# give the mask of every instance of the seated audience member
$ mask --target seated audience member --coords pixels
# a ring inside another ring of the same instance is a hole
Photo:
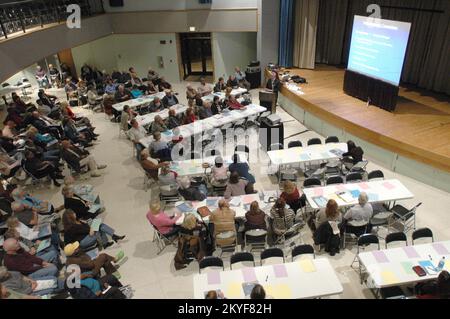
[[[114,82],[110,79],[109,78],[106,82],[105,88],[104,90],[106,95],[112,96],[114,97],[117,90],[117,84],[113,83]]]
[[[222,106],[220,102],[220,97],[218,96],[214,96],[213,101],[211,106],[211,110],[214,116],[215,115],[220,114],[222,111]]]
[[[346,232],[355,234],[357,236],[363,235],[366,231],[370,231],[369,226],[353,226],[348,223],[350,222],[354,222],[369,223],[371,218],[373,214],[373,210],[372,206],[368,201],[368,197],[365,192],[361,192],[358,198],[358,204],[349,209],[344,215],[344,219],[346,223]]]
[[[220,77],[214,87],[214,93],[218,93],[224,91],[225,91],[226,87],[226,85],[223,77]]]
[[[8,122],[11,121],[16,124],[15,125],[15,126],[10,125],[6,130],[7,130],[8,135],[15,134],[13,133],[17,132],[22,129],[25,128],[29,121],[29,117],[26,113],[22,115],[18,114],[17,110],[16,110],[12,107],[8,107],[7,110],[7,115],[3,122],[4,126],[6,127]]]
[[[77,117],[73,112],[69,106],[67,102],[63,101],[62,103],[61,101],[61,111],[63,118],[67,117],[71,119],[75,122],[76,126],[86,126],[93,130],[94,129],[91,124],[90,120],[86,117]],[[99,135],[95,134],[93,135],[96,137]]]
[[[197,93],[196,97],[195,98],[195,102],[193,108],[196,115],[198,114],[196,114],[197,112],[197,108],[201,107],[203,106],[203,102],[204,102],[201,96],[201,94]]]
[[[26,137],[25,141],[24,150],[27,151],[32,151],[35,155],[37,157],[44,161],[48,161],[57,168],[59,166],[60,156],[60,151],[59,149],[55,149],[47,150],[45,146],[36,145],[36,143],[31,139]],[[27,132],[26,135],[28,135]]]
[[[141,97],[144,93],[141,90],[137,85],[133,85],[131,92],[130,92],[132,96],[134,99],[137,98]]]
[[[141,158],[140,162],[142,167],[147,173],[150,177],[152,177],[154,181],[158,181],[158,172],[160,168],[166,166],[170,165],[170,163],[168,162],[163,162],[159,163],[156,159],[151,158],[148,149],[144,149],[141,153]]]
[[[168,166],[165,166],[161,168],[161,172],[159,176],[158,175],[159,185],[162,186],[178,186],[177,181],[178,174],[170,169]]]
[[[232,174],[232,172],[236,172],[238,173],[240,177],[244,178],[250,183],[249,187],[253,189],[253,185],[256,182],[254,176],[249,172],[250,168],[248,164],[244,162],[241,162],[239,154],[234,154],[233,157],[233,163],[229,166],[229,170]]]
[[[121,71],[120,73],[117,69],[113,69],[112,73],[111,74],[111,79],[115,82],[119,82],[121,75]]]
[[[142,83],[142,82],[137,73],[133,67],[130,67],[129,70],[129,72],[133,85],[141,85]]]
[[[43,178],[47,176],[51,178],[55,186],[58,187],[62,185],[56,180],[65,178],[60,171],[54,166],[50,162],[42,161],[36,157],[35,157],[34,153],[30,151],[25,151],[25,162],[24,166],[26,170],[36,178],[39,179]]]
[[[48,278],[49,276],[56,277],[58,273],[58,268],[53,264],[46,262],[42,259],[38,257],[32,255],[24,251],[20,246],[19,242],[13,238],[9,238],[4,241],[3,246],[6,253],[4,257],[4,264],[9,271],[15,271],[27,276],[32,279],[36,280]]]
[[[181,214],[177,214],[173,217],[169,217],[164,211],[162,211],[159,203],[155,202],[150,204],[150,209],[147,214],[147,218],[152,225],[163,235],[167,237],[170,237],[178,234],[179,228],[176,224],[177,220],[181,217]]]
[[[30,119],[30,124],[34,126],[41,134],[45,134],[48,133],[55,137],[56,139],[60,139],[63,134],[63,130],[60,125],[53,121],[53,120],[39,114],[39,112],[35,111],[30,115],[32,115]]]
[[[23,294],[16,292],[2,285],[1,280],[0,282],[0,299],[10,299],[14,300],[25,299],[43,299],[39,296],[36,296]]]
[[[259,284],[256,284],[253,288],[250,295],[250,299],[260,300],[263,299],[272,299],[272,297],[266,295],[266,293],[263,286]]]
[[[128,297],[118,288],[123,287],[121,282],[113,275],[106,275],[99,278],[95,278],[88,272],[80,274],[80,288],[68,288],[68,290],[73,299],[125,299]],[[70,272],[66,272],[66,277],[70,276]]]
[[[98,170],[104,169],[108,166],[104,165],[98,165],[94,157],[86,150],[84,150],[74,145],[68,140],[64,140],[61,142],[62,148],[62,156],[69,166],[73,169],[78,173],[80,173],[82,168],[86,166],[89,168],[91,178],[92,177],[100,177],[101,175]]]
[[[151,133],[154,134],[155,132],[159,132],[161,133],[167,131],[168,129],[163,119],[160,115],[156,115],[158,116],[155,116],[154,121],[151,126]]]
[[[11,203],[11,209],[13,214],[12,216],[18,219],[21,223],[30,228],[35,229],[35,226],[37,226],[52,222],[53,218],[39,214],[30,207],[26,207],[21,203],[16,201]],[[30,236],[34,235],[30,232]]]
[[[42,104],[47,106],[51,109],[55,108],[56,106],[57,97],[56,96],[47,94],[43,89],[40,89],[38,93],[39,100],[43,103]]]
[[[7,221],[8,229],[4,236],[5,239],[12,238],[16,239],[19,243],[22,248],[31,255],[38,257],[45,261],[56,265],[59,264],[59,247],[55,247],[55,245],[50,245],[46,248],[39,251],[38,250],[39,245],[41,241],[37,239],[38,231],[30,229],[30,228],[23,225],[17,218],[11,217]],[[34,237],[34,239],[28,239]],[[23,237],[25,236],[30,238]]]
[[[52,204],[47,201],[39,200],[38,198],[34,197],[21,188],[18,187],[12,191],[11,194],[14,200],[23,204],[26,208],[30,208],[40,214],[45,215],[49,215],[54,213],[54,208]]]
[[[81,273],[89,272],[94,278],[99,276],[102,268],[107,275],[113,275],[120,279],[120,276],[115,265],[121,260],[123,259],[124,255],[123,251],[119,251],[115,257],[113,257],[104,253],[99,254],[95,259],[91,259],[91,257],[81,250],[79,242],[73,242],[75,243],[67,244],[64,248],[64,252],[67,258],[66,265],[78,265],[81,269]]]
[[[171,130],[181,125],[181,122],[179,118],[177,117],[176,112],[173,108],[170,108],[169,111],[169,116],[166,121],[167,129]]]
[[[280,197],[284,199],[285,201],[290,207],[294,212],[297,212],[298,210],[306,205],[306,199],[304,195],[301,196],[296,184],[290,181],[285,181],[284,184],[284,190]]]
[[[9,271],[4,267],[0,267],[0,285],[2,288],[2,295],[4,294],[3,290],[6,289],[6,294],[11,294],[5,298],[8,299],[40,299],[40,296],[51,294],[55,294],[63,291],[64,287],[64,281],[54,276],[50,276],[41,278],[37,280],[34,280],[21,274],[20,272],[13,271]],[[50,280],[54,281],[56,287],[49,288],[45,289],[39,289],[40,282],[45,280]],[[3,299],[3,295],[2,297],[0,299]]]
[[[127,89],[126,90],[124,85],[119,85],[117,90],[115,94],[115,99],[117,103],[120,103],[132,99],[132,95]]]
[[[147,79],[147,82],[144,83],[146,84],[142,86],[146,88],[145,94],[146,93],[148,95],[152,95],[158,93],[158,89],[157,88],[151,80]]]
[[[238,102],[234,95],[230,95],[228,99],[228,108],[231,110],[245,110],[246,108],[245,106]]]
[[[151,151],[155,156],[153,156],[162,160],[170,160],[171,154],[170,149],[167,143],[167,142],[161,140],[161,134],[160,132],[156,132],[152,135],[154,140],[150,143],[149,148]]]
[[[213,167],[211,169],[211,178],[210,182],[212,186],[220,187],[225,186],[228,180],[228,168],[224,163],[223,158],[219,156],[215,158],[215,163]]]
[[[206,82],[204,77],[201,77],[200,80],[200,84],[198,88],[197,87],[197,91],[202,97],[205,96],[206,96],[212,93],[213,91],[212,87],[208,84]]]
[[[335,222],[339,224],[342,222],[342,215],[338,209],[338,205],[336,201],[332,199],[330,199],[327,203],[326,208],[322,208],[319,212],[316,217],[316,225],[317,227],[321,225],[322,223],[327,222]]]
[[[186,88],[186,97],[188,101],[188,105],[189,107],[193,107],[195,102],[196,97],[198,93],[192,86],[191,84],[188,84]]]
[[[162,104],[164,108],[169,108],[175,105],[179,104],[179,102],[177,98],[172,92],[170,89],[166,89],[168,90],[165,90],[165,95],[163,99],[162,100]]]
[[[93,146],[91,142],[97,139],[96,137],[92,137],[86,132],[79,132],[72,119],[68,118],[64,118],[63,122],[62,122],[64,129],[65,137],[75,144],[80,144],[84,147],[89,147]]]
[[[120,119],[120,121],[121,129],[126,132],[129,128],[129,122],[134,119],[137,115],[137,113],[132,110],[131,109],[128,105],[125,105],[122,112]]]
[[[266,216],[265,212],[261,210],[257,201],[255,201],[250,204],[250,209],[247,213],[246,211],[245,220],[246,218],[245,225],[245,231],[255,229],[259,229],[266,230],[267,228],[266,222],[265,218]]]
[[[91,202],[99,204],[97,205],[102,205],[101,200],[100,202],[100,197],[98,194],[94,193],[94,188],[92,185],[86,184],[81,184],[75,185],[75,178],[72,176],[67,176],[64,180],[64,186],[70,186],[72,187],[75,194],[79,196],[85,200]]]
[[[153,82],[154,85],[158,85],[160,83],[158,83],[160,79],[159,74],[156,72],[151,68],[150,67],[148,71],[147,78],[148,80]]]
[[[213,116],[213,113],[211,107],[211,102],[207,101],[206,100],[201,107],[199,107],[198,111],[199,115],[199,118],[202,120]]]
[[[229,87],[233,88],[233,89],[238,87],[238,82],[235,76],[236,75],[230,75],[226,86]]]
[[[87,86],[86,81],[83,80],[79,80],[77,84],[77,95],[80,102],[83,105],[87,103]]]
[[[149,110],[151,113],[158,112],[162,111],[164,109],[164,105],[162,103],[160,98],[159,97],[155,97],[153,101],[151,102],[149,106]]]
[[[420,283],[415,286],[415,290],[417,293],[417,299],[450,299],[450,274],[447,270],[442,270],[438,275],[437,279],[431,281]]]
[[[92,106],[94,111],[97,111],[101,109],[101,107],[102,97],[99,96],[97,91],[94,86],[95,85],[90,84],[88,87],[87,97],[88,103],[91,107]]]
[[[132,119],[134,120],[131,120],[131,127],[128,131],[127,134],[129,138],[133,143],[135,147],[136,151],[136,157],[139,162],[140,159],[140,154],[144,148],[144,147],[140,142],[140,140],[146,137],[147,133],[147,132],[144,127],[143,127],[138,123],[136,119]]]
[[[5,137],[10,138],[14,138],[18,133],[16,129],[16,124],[14,121],[10,120],[8,120],[5,124],[5,125],[2,131],[2,135]]]
[[[72,97],[76,97],[77,93],[77,88],[76,84],[72,81],[72,78],[68,78],[65,80],[65,84],[64,89],[66,93],[67,98],[69,99]]]
[[[62,221],[64,228],[64,241],[66,245],[70,243],[79,242],[80,246],[82,249],[91,247],[99,241],[104,249],[113,245],[114,243],[109,241],[108,236],[112,238],[113,241],[117,243],[119,240],[123,240],[126,236],[119,236],[115,234],[115,230],[109,226],[103,223],[101,223],[98,231],[92,230],[90,226],[85,221],[77,219],[76,214],[70,210],[66,210],[63,215]]]
[[[344,157],[344,162],[349,162],[354,165],[363,160],[363,157],[364,153],[361,147],[357,147],[355,143],[352,141],[348,141],[347,144],[348,148],[348,152],[343,154],[342,156]]]
[[[186,111],[184,117],[184,121],[183,123],[184,125],[194,123],[197,119],[197,117],[195,116],[193,108],[189,107]]]
[[[278,236],[282,235],[294,225],[295,214],[291,209],[286,206],[286,202],[281,198],[279,198],[271,209],[270,214],[273,220],[273,232]]]
[[[166,90],[172,90],[172,85],[168,82],[165,79],[165,77],[161,77],[158,85],[159,91],[162,92]]]
[[[75,194],[71,186],[65,186],[62,190],[62,194],[64,198],[64,208],[72,211],[75,213],[78,220],[86,220],[95,218],[101,211],[101,209],[95,206],[91,210],[92,203],[87,201],[83,199],[79,196]]]
[[[219,234],[217,230],[219,224],[220,226],[221,232],[231,232],[235,233],[237,227],[235,221],[236,214],[234,210],[230,209],[229,203],[226,200],[222,199],[218,203],[218,208],[212,212],[209,218],[209,227],[212,228],[212,233],[214,234],[214,238],[218,239],[217,236]],[[221,245],[225,245],[232,244],[235,238],[234,235],[226,238],[220,239]]]
[[[226,188],[224,195],[225,199],[229,199],[234,196],[241,196],[246,194],[246,187],[248,183],[248,181],[244,179],[241,179],[239,175],[236,171],[235,171],[231,173],[231,174],[228,182]]]
[[[207,198],[207,189],[205,185],[203,184],[197,187],[194,187],[191,183],[190,179],[187,177],[181,179],[179,183],[180,185],[179,192],[180,194],[185,200],[190,201],[201,201]]]
[[[23,101],[19,95],[13,95],[12,98],[14,104],[14,108],[16,112],[20,115],[27,113],[27,108],[32,104],[28,103],[28,104]]]
[[[245,72],[242,72],[239,67],[235,67],[235,77],[238,82],[238,85],[248,90],[250,90],[251,85],[250,84],[246,79],[246,75]]]
[[[7,153],[1,152],[0,153],[0,172],[2,176],[2,178],[7,179],[16,175],[16,173],[20,170],[21,166],[22,158],[22,154],[18,153],[17,158],[9,156]]]

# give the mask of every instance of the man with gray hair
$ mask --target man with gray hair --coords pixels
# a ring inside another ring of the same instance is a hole
[[[204,101],[202,106],[198,108],[199,116],[201,120],[204,119],[214,116],[211,108],[211,102],[209,101]]]
[[[370,231],[366,229],[366,225],[358,227],[359,226],[353,226],[350,224],[365,224],[369,223],[371,218],[373,214],[373,210],[372,206],[368,201],[368,196],[365,192],[361,192],[358,199],[358,204],[354,206],[350,209],[347,212],[344,216],[344,218],[347,222],[347,232],[353,233],[356,235],[361,235],[364,230]]]
[[[203,184],[199,185],[198,187],[194,187],[191,183],[190,179],[187,177],[183,177],[185,178],[181,178],[179,182],[180,186],[179,192],[181,196],[183,196],[184,199],[188,201],[201,201],[207,198],[207,189],[205,185]]]

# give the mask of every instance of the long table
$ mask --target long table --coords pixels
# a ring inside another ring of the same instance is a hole
[[[430,257],[432,258],[431,263],[436,267],[443,256],[446,260],[444,270],[450,271],[450,241],[445,241],[427,244],[401,247],[377,251],[365,252],[359,254],[359,260],[366,270],[369,275],[370,281],[376,288],[384,288],[399,285],[403,285],[437,279],[438,273],[432,274],[428,274],[420,278],[412,269],[412,267],[419,265],[419,262],[425,262],[430,261]]]
[[[188,176],[188,177],[199,176],[204,175],[205,171],[204,164],[208,164],[212,167],[215,162],[216,156],[208,156],[210,157],[205,157],[201,159],[196,159],[180,161],[175,161],[171,162],[170,169],[175,172],[181,177]],[[232,158],[223,158],[224,164],[228,165],[232,163]],[[241,162],[247,163],[246,159],[242,159]]]
[[[157,112],[146,114],[142,116],[136,116],[136,120],[139,124],[141,126],[146,126],[150,124],[154,121],[155,117],[159,115],[161,118],[165,119],[169,117],[169,109],[164,109],[164,110]],[[188,107],[180,104],[179,104],[172,106],[171,109],[174,109],[177,115],[185,112]]]
[[[313,209],[318,209],[326,206],[326,202],[330,199],[334,199],[340,207],[347,207],[357,205],[360,192],[366,192],[370,203],[385,202],[411,199],[415,197],[399,180],[395,179],[390,180],[381,180],[357,183],[338,184],[320,187],[308,188],[303,189],[303,191],[306,196],[307,200]]]
[[[247,106],[246,110],[234,110],[227,112],[222,113],[203,120],[200,120],[190,124],[180,126],[177,128],[182,136],[186,138],[199,134],[205,131],[220,127],[226,124],[230,123],[235,122],[242,119],[265,112],[267,108],[257,105],[252,104]],[[172,129],[168,131],[164,132],[163,131],[161,139],[167,142],[171,141],[174,134]],[[139,141],[144,147],[148,147],[153,140],[153,136],[147,136]]]
[[[140,106],[151,103],[157,96],[161,99],[165,96],[165,92],[161,92],[151,95],[144,96],[134,99],[130,99],[130,100],[114,104],[112,107],[118,112],[122,112],[125,105],[128,105],[130,108],[135,109],[139,107]]]
[[[347,143],[329,143],[322,145],[313,145],[306,147],[297,147],[280,150],[269,151],[268,154],[270,160],[272,164],[277,165],[290,165],[309,162],[316,161],[323,161],[335,159],[339,159],[343,153],[347,152]]]
[[[264,288],[267,295],[277,299],[300,299],[317,298],[341,294],[343,291],[343,287],[339,280],[335,271],[327,258],[322,258],[318,259],[304,259],[288,263],[255,267],[226,271],[213,271],[201,274],[196,274],[193,279],[194,293],[194,299],[204,299],[207,292],[213,290],[221,290],[226,298],[231,299],[242,299],[249,298],[244,291],[243,284],[248,283],[260,283]]]
[[[225,99],[225,93],[223,92],[218,92],[216,93],[212,93],[206,96],[202,97],[202,100],[205,101],[213,101],[214,97],[217,96],[222,100]],[[243,88],[239,88],[237,89],[233,89],[230,94],[233,96],[237,96],[242,94],[247,93],[247,89]]]

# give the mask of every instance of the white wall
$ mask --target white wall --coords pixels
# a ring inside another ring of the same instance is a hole
[[[265,68],[268,63],[278,63],[279,30],[279,20],[280,0],[258,0],[258,34],[257,43],[258,59],[261,63],[261,67]],[[264,78],[264,72],[262,72],[262,78]]]
[[[221,32],[221,33],[212,33],[212,45],[215,75],[216,79],[221,76],[226,77],[234,72],[234,67],[239,66],[244,71],[250,61],[256,60],[257,56],[257,52],[256,48],[257,44],[256,38],[257,36],[256,32]]]
[[[72,49],[72,53],[74,61],[75,66],[79,75],[81,67],[85,63],[95,66],[100,70],[106,70],[110,72],[118,67],[117,63],[114,37],[115,36],[111,35],[73,48]]]
[[[36,66],[38,65],[34,64],[30,66],[17,73],[3,82],[7,82],[11,85],[15,85],[19,80],[20,82],[23,78],[27,78],[31,84],[35,87],[39,86],[35,78]]]
[[[84,63],[88,63],[99,68],[101,70],[106,69],[109,73],[114,69],[118,69],[121,71],[128,71],[129,67],[134,66],[140,77],[146,77],[149,66],[154,69],[168,80],[172,82],[179,82],[179,77],[178,62],[176,46],[176,38],[175,34],[123,34],[119,35],[113,35],[73,48],[72,53],[77,70],[79,70]],[[157,56],[162,56],[164,60],[164,68],[159,66]],[[167,44],[160,44],[160,40],[165,40]]]
[[[124,7],[109,7],[109,0],[103,0],[104,8],[106,12],[115,12],[138,11],[168,10],[176,10],[199,9],[232,9],[255,8],[257,7],[257,0],[213,0],[213,4],[200,4],[198,0],[188,0],[184,1],[174,0],[163,1],[155,0],[124,0]]]

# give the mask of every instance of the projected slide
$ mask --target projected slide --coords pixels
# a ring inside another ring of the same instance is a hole
[[[410,23],[379,19],[375,19],[361,16],[355,16],[354,21],[349,59],[348,69],[392,84],[397,86],[399,84],[411,27]]]

